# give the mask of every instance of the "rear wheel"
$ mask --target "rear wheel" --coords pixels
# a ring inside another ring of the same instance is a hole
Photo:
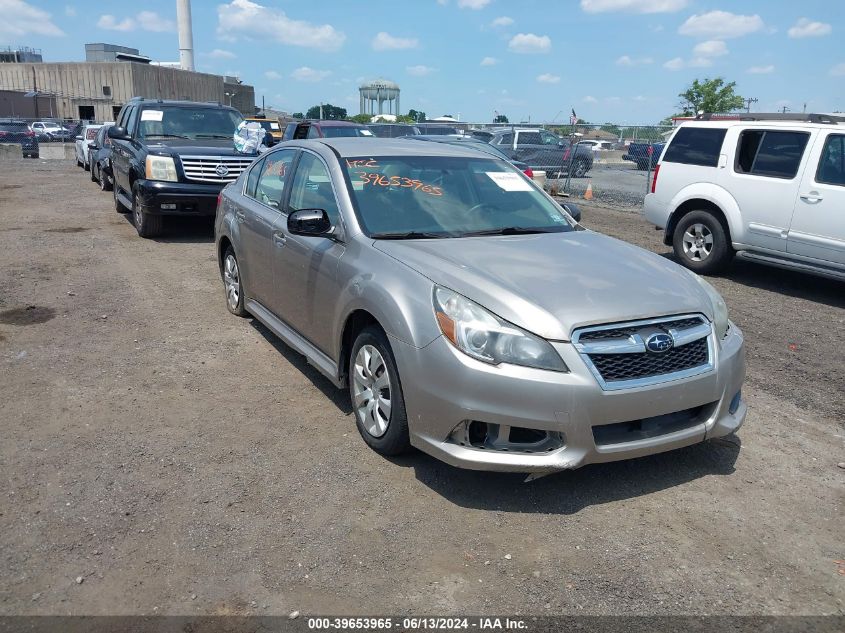
[[[691,212],[682,217],[675,228],[673,235],[673,247],[676,257],[688,268],[698,273],[708,274],[721,271],[729,264],[733,257],[734,253],[728,237],[727,231],[719,219],[709,211],[700,210]]]
[[[147,238],[157,237],[162,233],[163,227],[163,216],[159,215],[154,215],[144,212],[137,195],[133,195],[132,199],[133,205],[133,219],[137,233],[140,237]]]
[[[222,275],[225,289],[227,309],[233,314],[240,317],[246,317],[248,314],[244,306],[244,292],[238,262],[234,251],[230,245],[225,251],[222,264]]]
[[[383,455],[397,455],[407,451],[410,447],[408,423],[399,375],[388,339],[380,327],[370,326],[361,331],[354,343],[350,357],[348,371],[350,396],[358,430],[365,442],[377,452]]]
[[[589,168],[587,161],[580,159],[575,161],[575,163],[573,166],[573,177],[580,178],[584,176],[588,172]]]
[[[97,182],[98,180],[97,175],[97,171],[98,165],[94,162],[89,159],[90,169],[90,177],[92,182]]]

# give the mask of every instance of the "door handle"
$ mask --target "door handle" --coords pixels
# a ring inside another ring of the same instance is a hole
[[[286,236],[282,233],[277,231],[273,233],[273,240],[274,244],[278,247],[283,247],[286,243]]]
[[[801,194],[800,197],[803,200],[809,203],[816,203],[822,201],[823,197],[816,192],[812,191],[805,194]]]
[[[245,213],[242,211],[236,211],[235,215],[237,220],[237,221],[241,223],[245,221]]]

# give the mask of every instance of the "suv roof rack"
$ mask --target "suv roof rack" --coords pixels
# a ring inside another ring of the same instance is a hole
[[[841,115],[813,113],[750,113],[722,114],[704,113],[696,117],[696,120],[704,121],[717,120],[765,121],[793,121],[826,124],[830,124],[845,123],[845,115]]]

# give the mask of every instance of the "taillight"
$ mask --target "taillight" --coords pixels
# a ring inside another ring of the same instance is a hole
[[[657,180],[660,168],[660,164],[657,164],[654,169],[652,182],[651,189],[651,193],[655,193]]]
[[[525,175],[528,177],[533,179],[534,175],[534,174],[531,168],[529,167],[523,170]]]
[[[571,149],[567,148],[564,154],[563,159],[565,161],[569,159],[570,154],[570,150]]]

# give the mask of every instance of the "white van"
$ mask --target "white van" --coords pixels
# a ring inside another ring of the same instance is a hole
[[[741,115],[734,120],[708,120],[708,114],[679,126],[665,148],[655,171],[651,190],[644,202],[644,216],[664,232],[664,243],[671,244],[679,261],[698,273],[711,273],[724,269],[734,256],[845,280],[845,117],[819,114],[767,115]]]

